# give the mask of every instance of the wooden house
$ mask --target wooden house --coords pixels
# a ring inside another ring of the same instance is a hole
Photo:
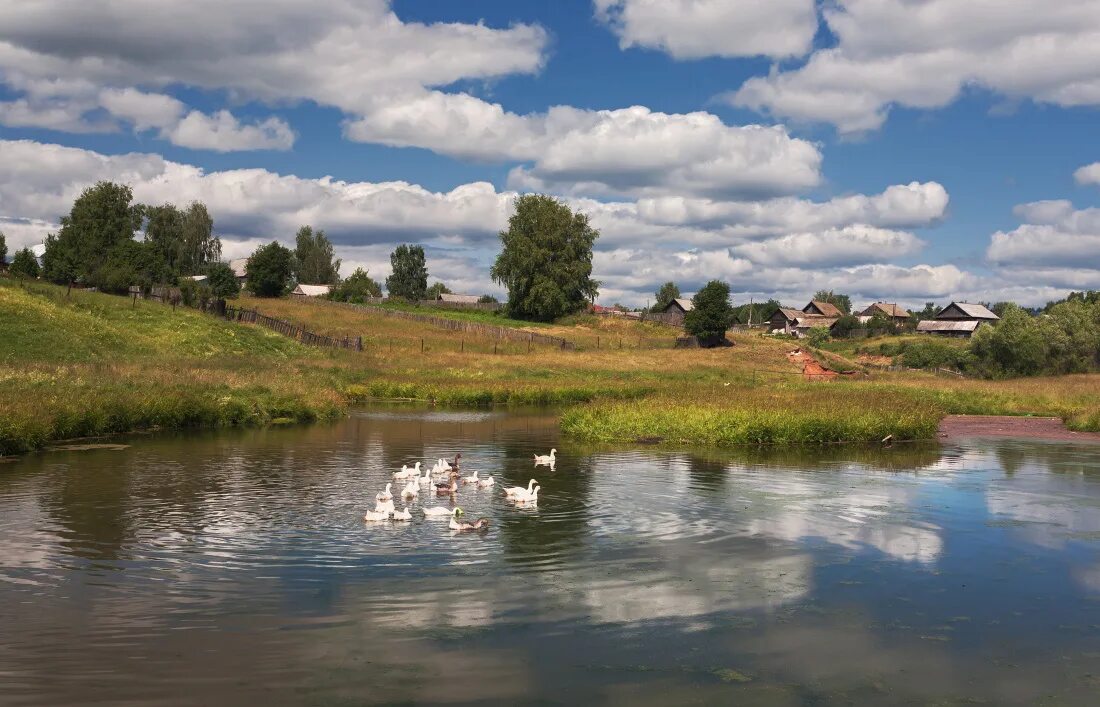
[[[677,298],[670,301],[660,312],[662,316],[659,321],[675,326],[682,326],[686,313],[694,309],[694,305],[691,299]]]
[[[479,301],[479,296],[475,295],[470,295],[447,293],[443,293],[438,296],[437,301],[438,301],[450,304],[463,305],[476,305]]]
[[[894,303],[877,302],[870,305],[858,315],[862,321],[868,320],[876,315],[883,316],[893,320],[896,324],[901,325],[906,323],[910,317],[910,312]]]
[[[951,337],[968,338],[982,325],[996,323],[1000,318],[983,305],[959,302],[953,302],[935,315],[934,319],[919,322],[917,326],[917,332]]]
[[[843,316],[843,312],[837,307],[831,303],[817,300],[811,300],[802,310],[803,313],[809,315],[827,317],[835,319]]]
[[[813,327],[822,327],[831,328],[836,322],[840,315],[839,310],[829,303],[818,303],[813,302],[801,311],[788,308],[779,308],[773,315],[769,321],[769,331],[774,334],[783,334],[796,336],[802,339]],[[813,305],[825,305],[825,311],[829,311],[829,307],[838,312],[837,316],[827,316],[819,313],[822,309],[815,306],[813,312],[806,312]]]

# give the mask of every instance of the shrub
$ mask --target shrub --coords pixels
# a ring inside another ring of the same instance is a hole
[[[690,334],[698,338],[701,344],[705,346],[718,344],[734,321],[734,313],[729,301],[729,286],[717,280],[711,280],[693,298],[693,309],[685,315],[684,328]]]

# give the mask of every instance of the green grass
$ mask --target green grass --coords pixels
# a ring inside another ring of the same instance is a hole
[[[492,311],[438,307],[434,307],[430,305],[414,305],[410,303],[392,302],[388,302],[378,305],[364,305],[386,310],[405,311],[454,320],[475,322],[490,325],[518,328],[545,327],[549,323],[514,319],[508,317],[502,310]]]

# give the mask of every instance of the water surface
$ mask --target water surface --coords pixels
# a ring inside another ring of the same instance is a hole
[[[699,453],[654,449],[584,447],[558,437],[554,417],[544,412],[449,412],[380,407],[331,426],[142,437],[125,440],[129,447],[52,451],[0,466],[0,704],[367,704],[400,702],[510,704],[758,704],[1095,703],[1100,667],[1100,446],[972,440],[945,448]],[[495,490],[460,489],[457,502],[469,515],[493,520],[487,534],[453,534],[442,520],[425,520],[417,509],[441,501],[425,495],[415,504],[413,523],[363,524],[374,495],[403,463],[452,455],[463,452],[463,470],[496,476]],[[500,485],[525,485],[533,475],[543,486],[538,508],[519,509],[503,500]],[[533,469],[530,455],[558,448],[556,469]]]

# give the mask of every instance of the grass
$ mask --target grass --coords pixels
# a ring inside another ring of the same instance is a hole
[[[340,416],[351,404],[374,399],[414,399],[449,405],[546,404],[563,405],[563,429],[578,438],[599,441],[653,439],[703,445],[824,443],[933,437],[938,419],[948,413],[1059,415],[1075,430],[1100,430],[1100,375],[990,382],[903,372],[874,372],[870,377],[826,383],[805,383],[785,356],[792,342],[735,333],[733,349],[672,350],[676,329],[607,317],[579,317],[540,327],[539,331],[586,343],[600,337],[600,347],[583,343],[579,350],[506,342],[316,301],[242,299],[241,305],[304,325],[318,334],[364,336],[364,352],[310,348],[257,326],[230,323],[190,310],[76,290],[66,299],[64,289],[37,283],[27,289],[0,277],[0,454],[24,452],[55,440],[144,429],[301,422]],[[623,349],[603,342],[623,337]],[[649,340],[662,340],[664,347],[640,345]]]

